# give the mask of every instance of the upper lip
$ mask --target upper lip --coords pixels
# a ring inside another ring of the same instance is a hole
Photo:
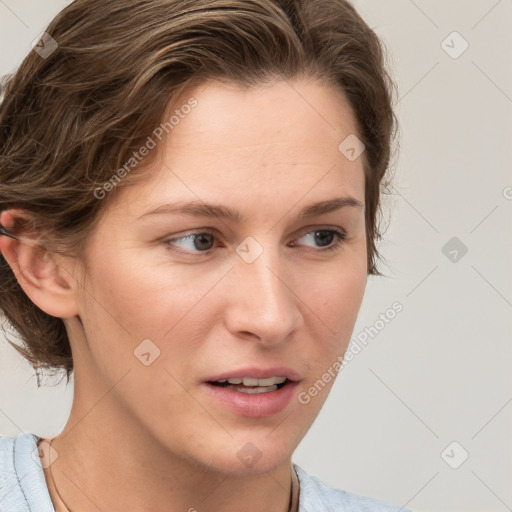
[[[300,374],[291,368],[282,366],[278,367],[267,368],[251,367],[240,368],[231,370],[206,378],[204,382],[214,382],[221,379],[237,378],[250,377],[258,379],[264,379],[272,377],[285,377],[291,381],[297,381],[301,380]]]

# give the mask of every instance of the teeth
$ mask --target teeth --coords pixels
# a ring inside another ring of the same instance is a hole
[[[250,394],[264,393],[274,391],[278,388],[275,384],[271,386],[261,387],[255,387],[239,388],[238,391],[243,393]]]
[[[226,382],[237,385],[242,383],[244,386],[257,387],[263,387],[276,385],[281,384],[286,381],[286,377],[272,377],[265,379],[257,379],[249,377],[244,377],[242,378],[238,378],[220,379],[216,381],[221,383]]]
[[[245,386],[263,387],[270,386],[283,383],[286,379],[286,377],[272,377],[264,379],[258,379],[249,377],[245,377],[242,379],[228,379],[229,383],[237,384],[241,383]]]
[[[242,384],[243,382],[243,378],[229,378],[231,379],[227,379],[227,382],[231,384]]]

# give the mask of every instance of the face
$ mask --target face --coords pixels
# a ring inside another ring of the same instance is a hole
[[[243,474],[268,471],[287,461],[314,420],[332,387],[334,370],[349,342],[363,296],[367,278],[363,159],[349,160],[337,149],[341,142],[355,131],[352,114],[340,92],[318,82],[294,81],[293,88],[285,82],[244,90],[212,82],[194,89],[182,101],[194,97],[198,104],[175,125],[163,148],[158,170],[145,182],[118,190],[87,244],[85,293],[79,298],[80,317],[87,340],[75,361],[75,381],[90,387],[110,388],[126,375],[110,394],[131,424],[141,426],[146,434],[177,456],[217,470]],[[257,379],[287,377],[279,380],[217,382],[231,377]],[[72,340],[74,356],[80,341]],[[176,209],[192,202],[195,207]],[[121,420],[115,414],[106,421]],[[321,202],[325,208],[311,208]]]

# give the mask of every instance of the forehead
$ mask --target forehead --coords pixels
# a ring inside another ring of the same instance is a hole
[[[177,114],[175,123],[168,137],[159,149],[162,156],[151,178],[136,186],[137,190],[123,189],[119,190],[133,210],[159,201],[177,199],[202,199],[222,204],[226,199],[263,196],[278,200],[301,196],[312,190],[323,199],[333,189],[364,201],[364,182],[362,157],[350,162],[339,150],[340,142],[356,132],[353,114],[343,94],[330,86],[314,80],[288,82],[282,81],[251,88],[242,88],[221,83],[207,83],[190,90],[175,102],[169,115]],[[187,105],[192,98],[196,102],[196,107],[180,110],[180,104]]]
[[[290,81],[277,81],[257,86],[241,88],[235,85],[216,82],[209,82],[193,89],[176,101],[174,108],[179,109],[180,104],[185,105],[192,96],[198,104],[173,130],[169,142],[169,148],[176,150],[190,148],[214,151],[219,146],[258,151],[258,145],[264,145],[268,148],[284,148],[338,147],[340,136],[356,132],[353,114],[344,94],[330,85],[312,79]]]

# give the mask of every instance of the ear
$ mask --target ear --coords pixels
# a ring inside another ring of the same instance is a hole
[[[30,217],[22,210],[11,209],[0,214],[0,224],[7,232],[12,233],[17,239],[6,236],[0,236],[0,251],[11,268],[23,290],[33,303],[46,313],[52,316],[62,318],[68,318],[78,315],[77,296],[78,285],[75,274],[76,260],[47,251],[40,243],[36,234],[24,231],[13,233],[12,228],[18,221],[25,222],[30,221]]]

